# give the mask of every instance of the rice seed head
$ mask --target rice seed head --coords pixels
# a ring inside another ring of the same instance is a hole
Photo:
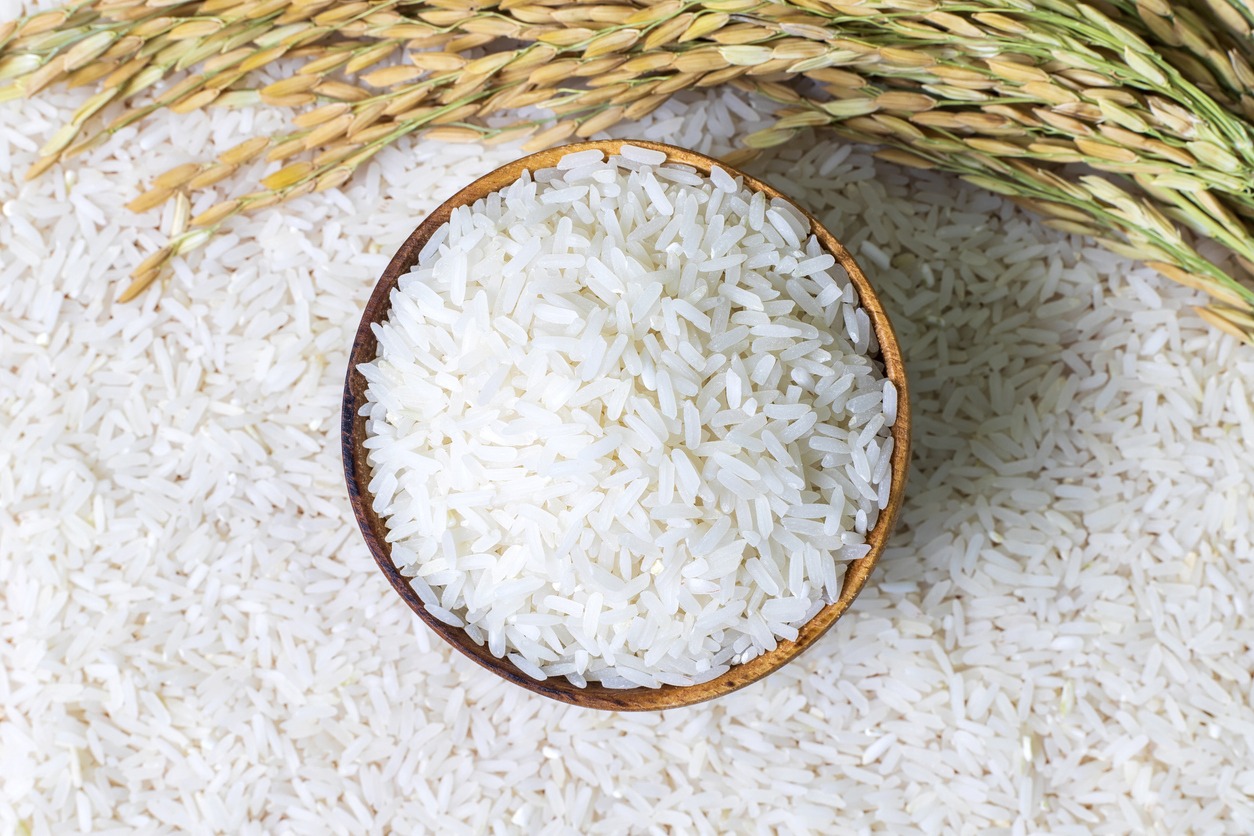
[[[996,139],[980,137],[972,137],[965,140],[966,144],[975,149],[994,156],[1013,157],[1025,154],[1028,150],[1020,145]]]
[[[741,167],[746,165],[756,159],[761,153],[759,149],[747,148],[740,148],[721,155],[721,159],[730,166],[735,167]]]
[[[788,114],[776,122],[775,127],[783,129],[813,127],[830,124],[831,120],[826,114],[820,112],[807,110]]]
[[[635,75],[646,75],[659,70],[665,70],[675,63],[676,53],[646,53],[624,61],[622,70]]]
[[[702,5],[706,8],[714,11],[723,12],[730,14],[745,12],[759,8],[761,4],[755,0],[708,0]]]
[[[339,166],[319,176],[316,181],[315,190],[319,192],[324,191],[342,186],[353,176],[354,172],[352,168],[345,166]]]
[[[1232,2],[1228,0],[1205,0],[1206,5],[1219,22],[1236,35],[1247,37],[1251,35],[1251,22],[1241,15],[1240,7],[1246,9],[1250,16],[1254,18],[1254,7],[1243,0]]]
[[[542,66],[554,60],[559,53],[557,49],[549,44],[531,44],[527,49],[517,51],[514,58],[508,63],[507,68],[511,71],[531,70],[537,67]]]
[[[1238,49],[1230,49],[1227,54],[1227,58],[1240,87],[1248,91],[1254,90],[1254,67]]]
[[[1254,326],[1247,324],[1243,328],[1226,309],[1214,307],[1208,308],[1194,307],[1194,311],[1205,321],[1212,326],[1246,343],[1254,344]]]
[[[344,65],[352,56],[348,53],[337,53],[333,52],[311,60],[301,66],[296,72],[300,75],[316,75],[321,76]]]
[[[796,104],[802,100],[800,95],[790,87],[769,81],[759,81],[752,82],[752,89],[774,101],[785,104]]]
[[[743,45],[736,46],[721,46],[716,51],[726,64],[738,66],[753,66],[765,63],[773,59],[772,49],[763,46]],[[716,66],[711,67],[708,69],[717,69],[725,64],[720,63]]]
[[[1212,278],[1200,276],[1182,269],[1173,263],[1158,261],[1147,261],[1146,264],[1176,282],[1208,294],[1217,301],[1239,309],[1249,310],[1254,303],[1254,291],[1248,290],[1244,294]]]
[[[167,37],[172,41],[178,41],[202,38],[215,34],[225,28],[226,22],[220,19],[210,18],[204,18],[183,23],[176,26],[167,33]]]
[[[59,28],[69,16],[69,10],[59,9],[33,15],[17,27],[16,34],[24,38]]]
[[[905,113],[917,113],[927,111],[937,107],[937,101],[931,97],[923,94],[906,91],[894,91],[885,92],[874,99],[881,110]]]
[[[1018,195],[1019,190],[1012,182],[999,180],[989,176],[980,174],[962,174],[961,179],[979,187],[1000,194],[1011,196]]]
[[[300,128],[312,128],[350,112],[351,107],[348,103],[336,102],[319,107],[299,115],[292,120],[294,125]]]
[[[118,297],[118,302],[123,303],[130,301],[141,293],[157,278],[163,268],[174,255],[173,247],[167,245],[153,253],[140,262],[131,274],[133,280]]]
[[[1090,136],[1095,133],[1089,125],[1082,121],[1048,108],[1036,108],[1033,112],[1040,120],[1061,132],[1075,136]]]
[[[409,59],[413,65],[422,69],[437,72],[446,72],[459,70],[467,64],[467,59],[460,54],[445,52],[410,52]]]
[[[511,127],[489,135],[482,141],[486,145],[497,145],[516,141],[527,137],[535,132],[536,127],[531,125],[522,125],[515,127]]]
[[[624,118],[639,118],[684,86],[732,83],[795,104],[801,96],[780,82],[798,72],[843,87],[838,99],[785,114],[773,129],[755,135],[757,142],[785,142],[794,129],[846,119],[845,127],[942,153],[1038,155],[1056,163],[1082,158],[1097,166],[1134,172],[1148,188],[1191,195],[1189,209],[1213,224],[1245,223],[1216,190],[1240,193],[1248,186],[1247,155],[1205,113],[1173,101],[1172,80],[1195,75],[1250,90],[1254,74],[1245,55],[1200,25],[1201,16],[1159,0],[1140,0],[1135,14],[1166,42],[1166,24],[1187,54],[1174,67],[1106,7],[1078,9],[1084,20],[1101,30],[1102,45],[1122,52],[1123,68],[1114,68],[1095,51],[1040,26],[1033,7],[1017,0],[999,12],[953,13],[932,0],[855,0],[835,5],[806,0],[793,7],[762,7],[753,0],[714,0],[693,11],[674,0],[640,8],[504,0],[501,13],[485,14],[470,2],[441,0],[414,20],[394,10],[357,3],[207,0],[194,17],[137,17],[130,29],[100,31],[68,44],[56,59],[21,73],[28,95],[57,80],[86,84],[103,78],[110,95],[88,101],[72,120],[79,126],[116,96],[133,96],[175,68],[199,61],[215,75],[190,78],[160,96],[159,103],[178,112],[205,106],[241,106],[258,100],[291,107],[311,103],[319,96],[336,101],[295,119],[299,132],[279,144],[241,145],[177,183],[163,180],[141,198],[157,199],[162,189],[207,188],[271,147],[278,158],[334,141],[340,154],[358,155],[399,129],[397,123],[378,124],[385,115],[405,117],[404,124],[460,122],[493,110],[533,103],[571,76],[591,77],[595,89],[558,106],[584,115],[577,125],[569,119],[534,138],[552,144],[554,130],[588,137]],[[439,53],[414,53],[408,66],[376,68],[364,80],[380,88],[404,88],[430,72],[462,73],[441,101],[451,104],[491,78],[532,82],[509,91],[485,89],[486,98],[432,115],[427,89],[393,89],[378,102],[348,107],[375,94],[325,75],[335,69],[365,71],[394,53],[407,40],[443,47]],[[287,55],[311,58],[292,77],[256,90],[225,90],[254,70]],[[922,47],[858,37],[836,38],[826,16],[834,9],[904,41],[930,39]],[[88,147],[71,126],[52,135],[36,168],[46,170],[60,153]],[[524,30],[534,44],[519,50],[496,50],[469,63],[459,52]],[[20,37],[60,37],[65,17],[43,15],[11,28]],[[1051,62],[1006,50],[1007,33],[1049,50]],[[988,103],[984,112],[956,103],[1029,95],[1049,107]],[[1171,223],[1149,203],[1128,215],[1142,218],[1160,238]],[[329,170],[279,187],[286,192],[320,187],[343,174]],[[447,124],[444,135],[495,139],[506,132]],[[333,31],[368,46],[320,55]],[[960,145],[927,127],[984,133]],[[936,45],[960,45],[963,39],[983,42],[957,60]],[[1233,6],[1221,0],[1206,0],[1216,18],[1233,17]],[[1123,82],[1127,74],[1164,95],[1146,95]],[[582,51],[583,59],[561,65],[559,47]],[[671,75],[631,88],[642,76],[669,71]],[[1157,139],[1155,134],[1189,140],[1183,149]],[[1254,112],[1254,94],[1230,100]],[[868,80],[887,77],[893,89],[868,87]],[[12,57],[0,60],[0,76],[18,65]],[[297,162],[266,178],[278,178],[306,164]],[[1250,28],[1238,13],[1224,25]],[[130,5],[104,2],[119,15]],[[658,49],[691,42],[698,49]],[[241,21],[263,21],[251,32]],[[894,147],[903,162],[913,153]],[[832,68],[851,61],[854,71]]]
[[[641,34],[640,30],[634,29],[619,29],[621,30],[607,32],[594,38],[585,49],[583,55],[584,59],[590,59],[621,52],[631,48],[640,40]]]
[[[265,150],[271,141],[266,137],[254,137],[236,145],[219,155],[219,161],[228,165],[239,165],[252,160]]]
[[[937,59],[929,53],[921,49],[908,49],[893,47],[883,47],[878,50],[878,54],[881,60],[893,66],[903,68],[929,68],[937,64]]]
[[[384,116],[387,105],[386,101],[369,103],[356,109],[352,116],[346,135],[351,138],[375,124]]]
[[[577,77],[595,77],[616,69],[624,60],[623,56],[611,55],[580,61],[573,74]]]
[[[317,170],[323,170],[345,160],[359,149],[360,145],[371,140],[358,137],[358,141],[347,144],[339,144],[323,150],[316,154],[311,161]],[[389,132],[393,129],[391,125],[375,127],[387,127]]]
[[[262,179],[261,183],[264,187],[273,191],[278,191],[290,187],[308,175],[314,169],[310,162],[299,162],[287,166],[273,173]]]
[[[323,123],[310,131],[303,139],[304,148],[308,150],[325,144],[347,133],[354,120],[353,115],[347,113]]]
[[[1047,218],[1042,222],[1047,227],[1068,233],[1090,237],[1095,237],[1101,234],[1101,230],[1088,223],[1056,218]],[[1033,211],[1037,210],[1037,206],[1030,201],[1024,200],[1016,200],[1016,202]]]
[[[43,62],[40,55],[28,54],[13,54],[0,57],[0,80],[18,78],[27,75],[40,67]]]
[[[250,211],[258,211],[278,204],[283,201],[285,196],[281,193],[270,191],[263,191],[248,194],[240,198],[241,205],[245,204]]]
[[[922,169],[934,169],[938,167],[934,161],[903,149],[895,148],[886,148],[877,150],[874,154],[877,158],[900,165]]]
[[[640,83],[638,74],[620,68],[597,77],[589,78],[586,82],[587,86],[594,89],[605,86],[619,87],[628,84],[641,91],[640,96],[646,95],[652,88],[645,89],[647,83]]]
[[[675,42],[684,34],[696,18],[695,14],[688,12],[677,16],[653,28],[644,38],[642,49],[643,53],[649,54],[668,44]]]
[[[360,88],[348,83],[335,81],[322,81],[313,88],[313,92],[320,96],[341,101],[354,102],[369,98],[371,94]]]
[[[141,194],[125,205],[131,212],[142,213],[162,204],[173,194],[173,189],[166,187],[156,187]]]
[[[42,156],[24,172],[24,180],[29,181],[37,178],[59,161],[61,156],[54,154]]]
[[[473,128],[458,126],[438,126],[429,129],[424,133],[425,137],[432,140],[453,143],[468,143],[478,141],[482,135],[481,131]]]
[[[678,0],[664,0],[662,2],[647,6],[636,11],[624,19],[622,23],[628,26],[638,27],[658,23],[679,13],[684,5]]]
[[[1150,126],[1144,119],[1129,108],[1110,100],[1102,98],[1097,102],[1104,118],[1122,127],[1139,134],[1147,134],[1151,132]]]
[[[654,111],[670,98],[669,94],[662,93],[648,96],[637,101],[626,107],[623,116],[625,120],[637,120]]]
[[[321,166],[331,159],[346,159],[348,155],[357,151],[360,146],[367,145],[388,136],[399,130],[399,125],[410,121],[398,118],[395,122],[387,122],[373,125],[352,134],[349,145],[344,149],[342,155],[339,149],[331,149],[332,156],[324,156],[327,152],[317,155],[314,159],[315,165]],[[422,119],[417,118],[412,121],[421,123]]]
[[[583,121],[575,132],[576,136],[587,138],[610,128],[622,120],[626,109],[622,106],[613,106]]]
[[[211,235],[211,230],[205,229],[198,229],[183,234],[175,238],[172,242],[173,255],[183,255],[196,249],[207,243]]]
[[[165,234],[171,237],[176,237],[186,231],[190,212],[190,202],[186,194],[179,192],[174,197],[174,209],[171,218],[170,227]]]
[[[427,71],[419,67],[402,65],[386,67],[362,75],[362,80],[368,85],[378,88],[388,88],[414,81],[424,75]]]
[[[160,188],[173,189],[181,186],[202,170],[202,166],[198,163],[185,163],[170,169],[153,179],[153,186]]]
[[[914,114],[909,117],[911,122],[920,125],[943,128],[951,130],[959,130],[966,131],[970,130],[970,126],[963,122],[962,115],[945,111],[930,111],[922,113]]]
[[[529,76],[528,80],[531,85],[538,87],[547,87],[559,83],[573,74],[579,63],[576,59],[563,59],[535,69]]]
[[[583,28],[566,29],[547,32],[538,36],[539,41],[557,47],[570,48],[585,43],[597,34],[594,30]]]
[[[305,150],[305,148],[303,136],[295,136],[280,143],[269,150],[266,155],[266,160],[270,162],[275,162],[287,159]]]
[[[153,268],[145,271],[134,270],[131,274],[132,281],[117,298],[118,303],[126,303],[132,300],[142,293],[163,271],[159,268]]]
[[[81,41],[65,53],[63,60],[64,68],[67,72],[76,70],[83,67],[104,53],[114,42],[118,36],[114,31],[105,30],[96,32]]]
[[[477,114],[480,106],[476,104],[466,104],[440,113],[429,121],[433,124],[446,124],[463,121]]]
[[[1136,163],[1142,158],[1134,151],[1102,140],[1078,137],[1073,141],[1078,150],[1086,156],[1099,160],[1123,163]]]
[[[55,58],[22,78],[20,82],[24,94],[28,99],[65,76],[64,61]]]
[[[206,188],[231,176],[238,170],[238,166],[217,163],[210,166],[195,176],[188,180],[186,185],[188,189],[194,191]]]
[[[519,54],[511,51],[487,55],[467,63],[462,70],[465,75],[480,77],[485,79],[507,65]]]
[[[983,61],[997,78],[1016,84],[1025,84],[1029,81],[1050,81],[1050,74],[1034,65],[1001,58],[987,58]]]
[[[668,77],[664,80],[655,88],[658,93],[672,94],[680,90],[687,89],[696,85],[701,80],[701,74],[693,72],[679,72]]]
[[[443,45],[446,50],[452,52],[461,52],[466,51],[480,47],[490,43],[496,39],[495,36],[487,34],[464,34],[447,40]]]
[[[695,82],[695,86],[700,88],[716,86],[727,83],[736,78],[747,73],[752,73],[751,68],[733,66],[710,72],[705,74]]]
[[[58,155],[65,147],[69,145],[78,133],[80,128],[74,121],[60,126],[38,151],[41,156]]]
[[[796,130],[776,128],[769,128],[749,134],[744,141],[747,146],[754,149],[764,149],[784,144],[793,138],[796,134]]]
[[[517,38],[524,29],[518,22],[492,17],[478,17],[467,21],[460,27],[461,31],[489,39],[489,41],[499,38]]]
[[[729,14],[721,12],[708,12],[697,17],[683,32],[678,38],[678,43],[683,43],[704,37],[724,27],[731,19]]]
[[[1231,210],[1210,190],[1201,190],[1189,193],[1188,197],[1206,211],[1207,215],[1230,233],[1240,232],[1248,236],[1247,228],[1245,224],[1233,214]]]
[[[790,39],[783,42],[774,44],[771,51],[773,58],[782,59],[798,62],[826,55],[828,51],[822,44],[802,39]]]
[[[537,134],[523,146],[524,150],[531,151],[543,150],[572,135],[577,128],[577,122],[567,120],[556,124]]]
[[[1029,82],[1022,85],[1020,89],[1023,93],[1055,106],[1081,102],[1079,96],[1066,88],[1050,82]]]
[[[722,49],[731,49],[727,47],[719,49],[709,49],[693,50],[677,56],[674,62],[674,68],[681,73],[692,74],[708,72],[725,68],[729,65],[729,59],[722,54]]]
[[[1217,143],[1206,141],[1193,141],[1185,144],[1185,148],[1198,160],[1208,166],[1224,172],[1233,173],[1244,171],[1248,174],[1248,170],[1236,156]]]
[[[412,109],[421,102],[429,98],[430,92],[428,87],[420,83],[406,92],[390,96],[384,100],[383,114],[387,116],[394,116]]]
[[[189,113],[207,106],[220,97],[221,91],[214,89],[205,89],[184,98],[170,105],[169,109],[175,113],[184,114]]]
[[[294,95],[303,94],[319,86],[321,79],[315,76],[305,76],[295,75],[264,86],[259,90],[262,101],[269,103],[273,103]]]
[[[1147,58],[1130,46],[1123,49],[1123,57],[1128,66],[1151,84],[1160,87],[1165,87],[1169,84],[1167,76]]]
[[[357,73],[373,66],[386,58],[400,48],[400,41],[385,41],[368,49],[364,50],[351,57],[344,66],[345,73]]]

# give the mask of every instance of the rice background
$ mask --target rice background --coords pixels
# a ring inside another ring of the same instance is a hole
[[[72,90],[0,109],[0,832],[456,833],[923,832],[933,833],[1250,832],[1254,829],[1254,559],[1253,350],[1204,326],[1188,307],[1201,298],[1083,240],[1049,231],[1002,199],[940,175],[904,171],[829,137],[809,137],[769,153],[750,169],[818,213],[860,258],[895,320],[912,378],[916,453],[903,520],[869,587],[845,619],[796,663],[725,700],[659,714],[606,714],[561,706],[499,681],[435,640],[385,584],[359,539],[342,488],[337,415],[347,350],[364,301],[393,251],[426,213],[461,186],[521,152],[418,141],[387,150],[346,188],[256,214],[179,263],[168,290],[116,306],[126,271],[163,239],[161,211],[135,216],[122,207],[146,179],[178,163],[208,158],[253,132],[280,127],[282,114],[260,110],[159,117],[28,185],[20,177],[40,144],[87,94]],[[718,156],[754,125],[760,101],[714,92],[690,96],[615,134],[670,141]]]

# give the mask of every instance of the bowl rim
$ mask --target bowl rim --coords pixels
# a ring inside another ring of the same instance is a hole
[[[896,334],[876,292],[848,250],[806,209],[770,185],[714,158],[678,146],[633,139],[578,142],[534,153],[511,162],[473,181],[440,205],[406,238],[377,282],[364,309],[350,352],[341,405],[341,450],[349,500],[366,545],[390,585],[429,628],[464,655],[515,685],[563,703],[603,710],[638,711],[669,709],[697,704],[744,688],[786,665],[815,643],[848,609],[863,588],[883,552],[902,505],[909,460],[911,418],[908,383]],[[469,204],[516,181],[524,172],[553,167],[564,155],[594,148],[613,155],[625,144],[666,152],[668,162],[687,164],[708,175],[714,165],[743,180],[747,188],[786,200],[808,220],[812,232],[848,273],[874,329],[886,378],[893,382],[898,392],[898,414],[891,432],[895,444],[890,467],[893,478],[889,501],[867,538],[872,551],[847,566],[839,598],[822,609],[801,628],[795,641],[779,640],[777,648],[740,665],[707,682],[689,686],[664,685],[659,688],[609,689],[591,682],[581,690],[563,677],[534,681],[506,658],[493,657],[485,646],[476,645],[462,628],[445,624],[431,615],[391,558],[384,523],[373,510],[369,490],[370,470],[364,445],[366,418],[361,414],[366,384],[357,367],[377,357],[377,340],[370,325],[385,318],[390,308],[390,293],[417,260],[422,247],[458,206]]]

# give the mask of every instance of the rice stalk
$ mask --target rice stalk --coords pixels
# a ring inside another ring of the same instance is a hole
[[[294,0],[201,0],[171,5],[111,0],[87,0],[0,27],[0,99],[33,94],[56,82],[100,88],[45,145],[30,177],[164,107],[181,113],[204,107],[268,105],[300,108],[286,134],[249,139],[212,161],[182,166],[156,179],[131,206],[140,211],[231,179],[243,165],[263,155],[282,166],[264,177],[262,189],[222,201],[193,219],[178,210],[172,243],[139,266],[126,299],[153,282],[168,259],[191,250],[233,217],[312,191],[342,185],[379,149],[417,131],[448,141],[503,141],[529,135],[531,148],[598,133],[621,120],[639,118],[685,87],[734,84],[766,95],[783,105],[776,127],[746,138],[747,154],[788,141],[800,129],[822,127],[882,146],[886,158],[951,171],[1045,214],[1053,226],[1098,237],[1117,251],[1141,257],[1175,280],[1206,290],[1219,302],[1213,317],[1249,335],[1254,296],[1244,282],[1200,255],[1177,226],[1217,240],[1247,264],[1254,263],[1254,78],[1250,7],[1245,0],[1194,0],[1188,4],[1125,0],[1094,6],[1058,0],[946,3],[935,0],[827,0],[604,3],[504,2],[492,7],[461,0],[332,3]],[[551,108],[557,121],[531,120],[504,128],[485,128],[484,117],[537,103]],[[282,58],[299,65],[287,76],[258,85],[257,73]],[[1076,162],[1104,175],[1076,175]],[[91,127],[101,112],[113,117],[104,127]]]
[[[876,121],[857,118],[823,124],[851,140],[887,146],[896,153],[880,155],[891,161],[910,166],[951,172],[978,186],[1019,200],[1026,207],[1047,217],[1047,225],[1092,236],[1116,253],[1169,267],[1158,271],[1178,282],[1184,274],[1196,277],[1191,284],[1237,307],[1254,310],[1254,290],[1199,253],[1155,204],[1108,179],[1095,176],[1081,178],[1080,183],[1068,183],[1023,155],[1009,162],[991,155],[959,137],[938,130],[921,128],[890,117]],[[747,137],[747,141],[760,149],[783,144],[792,139],[805,122],[785,120],[781,124]],[[1207,220],[1206,230],[1247,250],[1250,242],[1211,222],[1210,216],[1185,203],[1181,210]]]

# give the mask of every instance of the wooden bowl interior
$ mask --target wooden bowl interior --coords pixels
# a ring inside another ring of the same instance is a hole
[[[565,154],[593,148],[615,155],[624,141],[582,142],[537,153],[513,162],[473,182],[436,209],[407,239],[382,275],[367,304],[351,350],[342,410],[342,449],[347,487],[353,510],[369,550],[394,589],[431,629],[475,662],[523,688],[566,703],[605,710],[654,710],[690,705],[720,696],[751,684],[792,660],[821,636],[843,615],[866,583],[884,548],[902,504],[910,450],[910,412],[906,375],[896,335],[873,288],[846,248],[802,207],[797,207],[810,222],[811,230],[848,273],[875,330],[886,375],[896,386],[899,394],[898,416],[892,432],[895,442],[891,465],[893,479],[889,503],[868,535],[869,555],[848,564],[839,599],[828,605],[800,629],[796,641],[780,641],[777,648],[731,670],[712,681],[692,686],[664,686],[660,688],[610,689],[591,682],[581,690],[561,676],[537,682],[470,639],[464,631],[432,618],[406,579],[391,560],[385,524],[374,511],[368,489],[370,470],[364,445],[367,436],[365,418],[358,413],[365,402],[366,381],[356,368],[375,359],[378,343],[370,327],[388,316],[390,294],[401,276],[409,272],[428,238],[447,221],[454,208],[477,200],[516,181],[524,172],[550,168]],[[721,162],[685,149],[651,142],[631,140],[630,144],[666,152],[669,162],[687,164],[707,174],[714,164],[743,179],[747,187],[774,197],[785,197],[772,187]]]

